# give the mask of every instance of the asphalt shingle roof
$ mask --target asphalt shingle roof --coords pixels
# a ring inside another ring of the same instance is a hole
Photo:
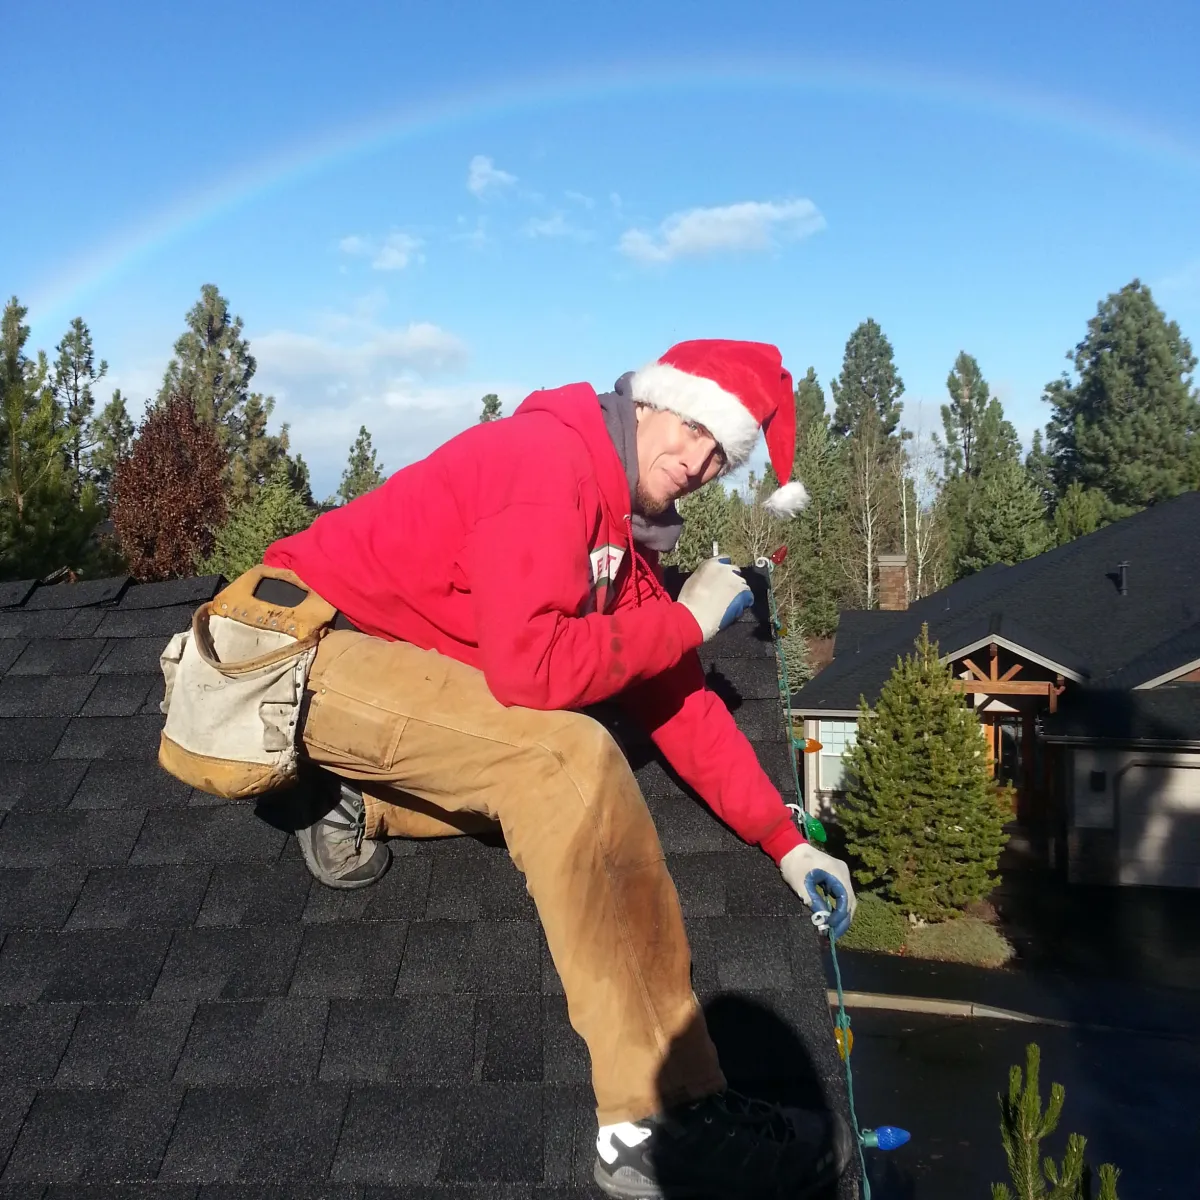
[[[944,654],[997,634],[1080,676],[1086,687],[1130,688],[1200,656],[1200,492],[1190,492],[1014,566],[992,566],[911,605],[905,612],[841,613],[833,662],[794,696],[795,706],[803,711],[854,710],[861,694],[872,705],[897,658],[909,652],[924,623]],[[1120,595],[1118,565],[1127,562],[1127,594]]]
[[[569,1025],[562,991],[523,882],[502,846],[473,838],[393,842],[394,864],[378,886],[343,894],[311,880],[288,828],[285,799],[259,805],[224,802],[181,785],[157,767],[161,648],[220,583],[215,578],[139,586],[123,579],[40,587],[29,581],[0,585],[0,1144],[0,1196],[141,1200],[451,1198],[591,1196],[594,1119],[585,1047]],[[600,711],[622,739],[660,829],[692,941],[696,985],[731,1079],[762,1095],[846,1105],[817,939],[804,910],[763,853],[745,846],[675,782],[645,741]],[[761,595],[758,608],[705,648],[708,671],[785,794],[793,790]],[[838,1195],[856,1196],[854,1178],[845,1179]]]

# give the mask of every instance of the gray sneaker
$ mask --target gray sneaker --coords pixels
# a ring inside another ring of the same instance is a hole
[[[387,843],[365,839],[365,806],[361,790],[348,780],[335,779],[340,788],[335,803],[309,824],[296,831],[296,838],[308,869],[317,880],[328,887],[342,889],[362,888],[376,882],[386,870],[392,858]],[[316,811],[326,808],[323,802]],[[326,801],[329,794],[322,789]]]

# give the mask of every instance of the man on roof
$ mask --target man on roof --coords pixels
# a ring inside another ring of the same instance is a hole
[[[723,702],[707,688],[696,649],[745,610],[751,590],[734,567],[715,558],[700,565],[673,601],[663,587],[659,556],[675,546],[683,526],[674,502],[745,463],[761,429],[782,488],[767,503],[779,515],[794,516],[808,500],[802,483],[790,482],[795,433],[792,379],[775,346],[709,339],[681,343],[601,396],[584,383],[533,393],[508,418],[471,427],[376,489],[271,546],[264,559],[328,602],[340,614],[311,665],[301,735],[304,755],[341,781],[335,806],[297,835],[311,873],[330,888],[357,888],[377,881],[389,862],[388,838],[458,834],[497,824],[534,900],[567,998],[570,1020],[589,1048],[599,1127],[594,1178],[610,1196],[649,1197],[670,1193],[805,1195],[844,1171],[852,1143],[844,1122],[830,1113],[781,1110],[728,1090],[691,983],[689,949],[678,900],[656,830],[629,764],[607,729],[580,709],[614,699],[642,724],[670,765],[737,834],[769,855],[803,903],[829,912],[817,884],[830,894],[837,931],[849,924],[855,897],[846,865],[808,843]]]

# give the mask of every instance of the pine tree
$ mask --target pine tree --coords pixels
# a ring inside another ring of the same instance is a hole
[[[109,402],[97,417],[90,424],[87,437],[90,448],[86,462],[87,475],[94,481],[100,501],[107,504],[112,482],[117,465],[130,451],[134,434],[134,425],[128,414],[121,390],[116,388]]]
[[[312,523],[313,514],[295,492],[286,461],[277,461],[267,482],[248,499],[239,505],[216,534],[212,554],[197,562],[197,569],[203,574],[217,574],[233,579],[262,561],[264,553],[273,542],[306,528]]]
[[[212,551],[215,533],[225,520],[228,505],[222,484],[228,463],[213,423],[200,421],[193,398],[180,394],[148,407],[128,455],[117,463],[111,490],[112,517],[120,546],[132,574],[139,580],[160,580],[192,574],[197,560]]]
[[[0,325],[0,439],[4,459],[0,465],[0,574],[7,578],[41,577],[61,567],[78,569],[86,557],[88,539],[102,516],[93,490],[84,488],[77,498],[67,463],[68,431],[50,379],[49,366],[44,352],[31,361],[24,351],[30,330],[24,321],[27,310],[13,297],[5,308]]]
[[[1112,517],[1123,516],[1196,486],[1200,400],[1190,381],[1197,360],[1175,321],[1168,321],[1147,288],[1136,279],[1118,292],[1108,295],[1089,322],[1087,334],[1070,355],[1078,378],[1073,383],[1067,375],[1047,386],[1044,396],[1054,410],[1047,430],[1060,495],[1074,482],[1104,494]]]
[[[498,395],[490,393],[483,397],[481,415],[478,423],[485,423],[502,418],[501,404]]]
[[[797,437],[801,441],[816,421],[827,426],[828,420],[824,391],[818,381],[814,367],[809,366],[805,375],[797,383],[794,394]]]
[[[1065,1089],[1058,1083],[1052,1084],[1049,1104],[1043,1112],[1039,1083],[1040,1048],[1035,1042],[1026,1046],[1026,1067],[1024,1081],[1020,1066],[1010,1068],[1008,1096],[997,1095],[1001,1113],[1001,1136],[1014,1192],[1006,1184],[993,1184],[991,1200],[1091,1200],[1090,1172],[1085,1162],[1086,1139],[1075,1133],[1068,1136],[1065,1155],[1060,1165],[1041,1153],[1041,1142],[1056,1131],[1065,1101]],[[1113,1164],[1102,1164],[1098,1171],[1099,1189],[1097,1200],[1118,1200],[1116,1186],[1120,1173]]]
[[[1097,531],[1103,523],[1106,506],[1105,497],[1096,489],[1086,489],[1078,482],[1072,482],[1055,508],[1053,518],[1054,543],[1062,546],[1078,537]]]
[[[342,476],[338,493],[343,503],[347,503],[377,487],[384,482],[385,475],[377,461],[377,453],[373,446],[370,433],[365,426],[361,426],[359,433],[350,451],[349,461]]]
[[[267,434],[267,423],[274,410],[275,398],[248,390],[258,367],[244,335],[242,318],[231,313],[227,301],[214,284],[203,285],[200,299],[187,314],[187,329],[177,341],[159,393],[159,403],[174,394],[189,394],[194,400],[200,421],[213,424],[227,457],[226,482],[232,503],[244,502],[267,479],[275,460],[288,454],[288,426],[284,425],[279,436]]]
[[[288,460],[290,444],[288,424],[284,423],[278,436],[267,433],[267,423],[274,409],[275,399],[256,392],[248,395],[233,428],[233,434],[229,441],[230,461],[228,480],[231,504],[236,505],[250,498],[270,477],[277,462]],[[289,478],[297,472],[293,466],[289,471]]]
[[[1045,510],[1037,490],[1020,461],[1007,460],[991,466],[972,486],[965,524],[965,543],[959,559],[960,573],[973,573],[996,563],[1011,565],[1044,552],[1051,542],[1045,518]]]
[[[837,815],[846,835],[848,852],[862,864],[855,872],[858,881],[919,918],[936,918],[952,914],[991,892],[998,857],[1005,841],[1001,795],[991,777],[978,717],[955,687],[950,671],[941,661],[924,625],[914,651],[899,662],[883,687],[874,712],[860,699],[857,741],[846,756],[847,790]]]
[[[685,571],[695,570],[704,560],[712,556],[714,541],[722,554],[729,552],[729,537],[731,529],[729,497],[719,479],[710,483],[678,502],[677,509],[684,522],[682,534],[674,550],[663,558],[664,564],[676,566]]]
[[[850,535],[847,510],[847,456],[844,448],[832,433],[824,413],[810,420],[803,432],[799,429],[792,478],[802,481],[810,496],[810,503],[796,518],[785,524],[788,553],[784,565],[795,579],[798,596],[798,612],[794,621],[810,636],[822,637],[833,633],[846,594],[845,547]],[[799,418],[801,401],[796,400]]]
[[[947,380],[947,388],[951,397],[950,404],[940,407],[945,435],[945,470],[948,477],[962,475],[975,476],[978,472],[976,448],[979,421],[989,399],[989,388],[974,357],[961,351]]]
[[[892,346],[874,319],[867,319],[856,328],[846,343],[841,374],[831,382],[835,405],[833,428],[840,436],[847,436],[860,427],[867,412],[873,412],[878,419],[881,434],[886,441],[895,436],[903,407],[899,399],[904,390],[904,385],[894,366]]]
[[[102,360],[96,367],[92,338],[89,328],[80,316],[71,321],[67,332],[57,347],[58,356],[55,364],[53,386],[55,397],[65,415],[68,434],[66,452],[77,495],[85,480],[86,457],[92,446],[90,439],[95,402],[92,386],[107,374],[107,363]]]
[[[1031,449],[1025,461],[1026,469],[1033,484],[1047,510],[1052,510],[1057,500],[1058,493],[1054,478],[1054,463],[1052,455],[1045,449],[1041,431],[1036,429],[1033,434]]]

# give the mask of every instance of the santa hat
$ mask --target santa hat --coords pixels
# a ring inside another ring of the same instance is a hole
[[[790,481],[795,447],[795,413],[792,377],[783,365],[780,351],[774,345],[734,340],[695,340],[678,343],[656,361],[635,372],[631,381],[632,398],[653,408],[669,410],[708,429],[721,447],[731,471],[746,463],[762,428],[770,462],[781,485],[765,502],[765,507],[778,517],[793,517],[807,505],[810,497],[801,481]]]

